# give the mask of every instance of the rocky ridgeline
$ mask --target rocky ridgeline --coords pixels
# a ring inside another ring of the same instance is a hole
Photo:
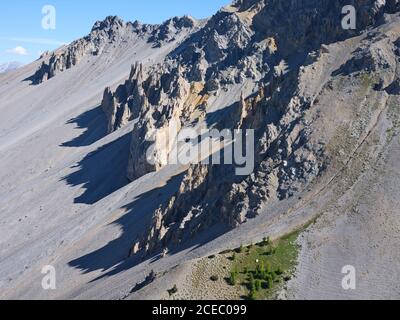
[[[264,205],[270,201],[288,198],[302,191],[324,171],[331,161],[326,153],[325,143],[321,143],[314,135],[313,122],[319,115],[305,116],[308,112],[313,114],[313,106],[319,95],[316,82],[313,90],[305,89],[313,77],[331,73],[323,63],[319,64],[329,52],[328,44],[348,39],[380,23],[386,13],[393,13],[399,10],[399,0],[380,1],[368,0],[351,1],[357,9],[357,30],[344,30],[341,25],[342,9],[349,2],[338,0],[269,0],[238,0],[232,5],[224,8],[206,22],[199,30],[193,31],[185,41],[170,53],[162,64],[154,66],[144,72],[140,64],[133,67],[130,79],[113,93],[107,88],[104,95],[103,106],[109,120],[109,132],[115,130],[133,118],[139,118],[133,133],[127,177],[134,180],[147,173],[161,169],[166,163],[164,156],[174,146],[163,143],[162,137],[172,124],[180,128],[203,122],[210,109],[209,101],[211,96],[234,94],[241,87],[246,87],[251,96],[243,96],[232,105],[229,116],[222,114],[219,119],[214,119],[218,127],[224,129],[254,129],[256,134],[256,168],[253,174],[245,177],[235,176],[234,166],[218,165],[211,166],[192,165],[186,173],[179,190],[168,202],[161,205],[154,213],[153,222],[145,234],[139,236],[132,249],[132,253],[143,251],[151,253],[179,243],[218,223],[222,223],[232,228],[258,215]],[[359,61],[349,62],[348,71],[357,64],[364,67],[379,58],[379,52],[361,51]],[[153,143],[149,138],[153,133],[155,142],[154,155],[155,163],[150,165],[146,158],[146,152]],[[395,81],[389,88],[384,80],[387,90],[397,90]],[[160,30],[171,30],[171,20]],[[164,36],[158,39],[166,40],[170,38]],[[321,76],[321,81],[326,81],[325,76]]]
[[[35,84],[39,84],[48,80],[60,73],[76,65],[87,55],[100,55],[106,44],[112,41],[116,41],[118,36],[119,38],[127,26],[122,20],[117,17],[108,17],[103,21],[99,21],[95,23],[89,35],[81,39],[74,41],[70,45],[63,47],[56,51],[46,56],[40,67],[32,77],[32,82]]]
[[[193,30],[197,26],[199,22],[193,18],[189,16],[185,16],[183,17],[175,17],[154,28],[149,39],[149,42],[153,43],[153,47],[158,48],[162,47],[164,43],[172,42],[176,40],[176,36],[183,30]]]
[[[189,30],[193,28],[197,25],[197,21],[190,17],[174,18],[167,21],[161,25],[156,25],[142,24],[138,21],[126,23],[118,17],[111,16],[102,21],[97,21],[94,25],[89,35],[70,44],[46,56],[41,66],[32,77],[33,84],[39,84],[76,65],[85,57],[90,55],[98,57],[109,44],[115,46],[122,42],[133,41],[139,37],[152,44],[154,48],[160,48],[165,44],[176,40],[175,36],[184,30]]]

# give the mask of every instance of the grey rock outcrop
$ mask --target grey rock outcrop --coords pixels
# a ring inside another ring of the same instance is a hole
[[[39,84],[52,78],[59,73],[69,69],[78,64],[85,56],[90,55],[96,56],[101,54],[106,44],[110,42],[116,42],[117,38],[121,38],[128,28],[129,25],[124,22],[119,18],[110,16],[103,21],[99,21],[95,23],[89,35],[83,38],[73,42],[69,45],[61,48],[50,54],[43,56],[44,60],[41,66],[32,77],[32,82],[35,84]]]
[[[105,89],[101,106],[106,115],[108,122],[108,134],[120,128],[125,125],[130,121],[138,117],[140,110],[145,107],[147,102],[143,87],[144,72],[142,64],[137,63],[132,66],[129,78],[125,82],[124,84],[119,86],[116,91],[115,94],[111,92],[110,87]]]
[[[142,38],[148,42],[153,44],[153,48],[161,48],[164,44],[176,41],[176,36],[183,32],[188,32],[193,29],[198,25],[197,21],[191,17],[173,18],[161,25],[142,24],[137,21],[133,22],[126,22],[115,16],[108,16],[105,20],[96,22],[93,27],[89,35],[57,50],[42,57],[44,60],[39,68],[31,78],[33,84],[39,84],[52,78],[57,74],[71,68],[88,56],[99,56],[106,49],[107,45],[111,45],[115,46],[119,44],[124,43],[134,36]]]
[[[221,10],[166,57],[164,63],[153,67],[142,82],[143,103],[138,112],[139,121],[134,130],[127,176],[133,180],[145,174],[162,168],[173,146],[161,138],[173,123],[179,129],[193,123],[194,118],[199,122],[203,121],[199,108],[207,118],[209,95],[221,95],[232,90],[238,90],[238,86],[247,87],[252,94],[240,97],[231,107],[229,118],[225,114],[214,120],[218,127],[226,129],[254,129],[256,138],[254,172],[246,177],[235,176],[233,165],[221,166],[193,165],[186,173],[178,192],[166,203],[162,204],[154,213],[153,221],[147,233],[137,239],[132,252],[146,251],[151,253],[169,246],[177,245],[216,224],[222,224],[234,228],[259,214],[266,203],[291,197],[304,190],[335,163],[336,156],[328,142],[319,137],[314,123],[319,121],[321,111],[314,108],[318,102],[324,85],[329,89],[336,77],[364,73],[379,73],[380,81],[372,87],[396,94],[399,82],[393,81],[393,66],[397,64],[393,56],[394,46],[391,39],[374,34],[366,35],[366,40],[347,61],[343,56],[343,69],[329,70],[325,59],[332,59],[334,48],[329,45],[366,33],[368,29],[375,28],[385,19],[385,15],[399,11],[399,1],[351,1],[357,10],[357,30],[344,30],[341,25],[342,8],[350,3],[342,1],[293,0],[289,1],[275,0],[268,1],[242,0]],[[352,131],[351,136],[362,136],[370,117]],[[152,144],[154,164],[149,164],[146,152]],[[108,90],[105,95],[106,104],[115,104]],[[118,88],[113,98],[120,96]],[[156,143],[148,141],[151,135]],[[331,134],[325,140],[334,140]],[[164,28],[170,28],[171,20]],[[135,95],[129,95],[124,101]]]
[[[190,30],[194,28],[198,23],[195,19],[189,16],[182,17],[175,17],[168,20],[153,30],[150,37],[148,41],[154,44],[152,45],[156,48],[162,47],[163,44],[174,41],[176,36],[185,29]]]

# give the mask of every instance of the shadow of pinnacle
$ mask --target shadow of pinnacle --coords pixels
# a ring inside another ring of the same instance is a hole
[[[64,142],[61,146],[64,147],[81,147],[88,146],[94,143],[107,135],[107,120],[105,115],[103,111],[100,106],[97,107],[82,114],[75,118],[69,120],[66,124],[71,124],[75,123],[78,129],[87,129],[81,135],[68,142]]]
[[[118,139],[104,146],[89,154],[74,167],[79,169],[63,178],[69,185],[74,186],[83,185],[85,192],[74,200],[75,203],[89,204],[93,204],[128,184],[129,182],[126,176],[126,171],[128,164],[130,143],[131,139],[131,133],[128,133]]]

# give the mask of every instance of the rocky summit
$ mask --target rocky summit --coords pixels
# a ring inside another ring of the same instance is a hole
[[[400,0],[237,0],[207,19],[197,20],[189,16],[175,17],[159,25],[125,22],[115,16],[96,22],[88,36],[45,54],[38,60],[14,72],[0,75],[1,120],[0,154],[0,249],[4,258],[0,263],[0,298],[213,299],[240,299],[245,289],[231,280],[225,284],[223,270],[241,267],[243,249],[251,256],[254,243],[274,247],[265,256],[280,252],[287,235],[297,234],[292,245],[295,257],[285,272],[286,261],[273,273],[277,284],[273,291],[267,278],[268,289],[250,293],[251,297],[290,299],[400,299],[400,255],[397,249],[400,226],[399,208],[400,180],[398,159],[400,155]],[[61,275],[56,291],[45,291],[40,288],[41,269],[49,260]],[[352,266],[359,276],[356,290],[343,289],[342,281],[345,266]],[[193,149],[200,154],[200,161],[181,161]],[[230,154],[235,156],[234,161],[210,161]],[[226,259],[225,255],[236,248],[237,257]],[[251,165],[251,172],[243,171],[243,165]],[[214,271],[204,280],[205,269]]]

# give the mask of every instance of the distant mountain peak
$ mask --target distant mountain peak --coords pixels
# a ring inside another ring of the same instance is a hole
[[[15,61],[11,61],[13,62],[8,62],[1,64],[0,65],[0,73],[4,73],[13,71],[23,66],[24,64],[21,62]]]

